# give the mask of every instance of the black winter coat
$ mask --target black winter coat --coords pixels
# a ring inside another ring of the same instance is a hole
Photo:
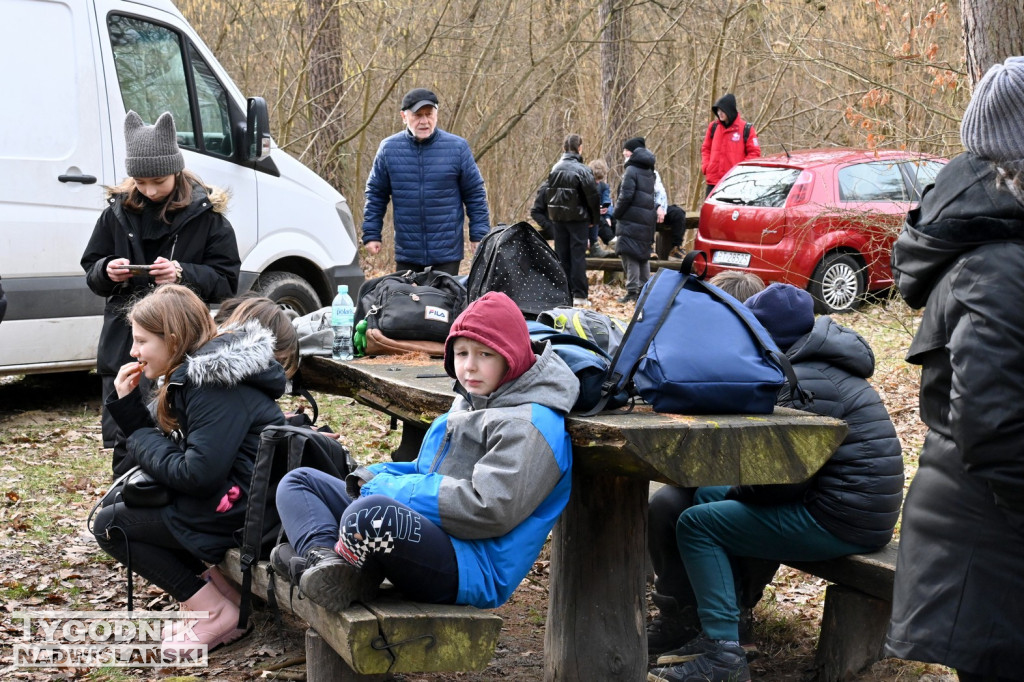
[[[552,168],[547,180],[546,202],[548,218],[553,222],[562,223],[581,223],[587,225],[597,224],[600,219],[600,205],[596,182],[591,169],[582,162],[582,156],[575,152],[565,152],[560,159]]]
[[[792,400],[787,387],[783,389],[777,404],[847,421],[848,434],[827,462],[805,483],[790,485],[745,486],[731,490],[728,497],[756,504],[781,504],[800,501],[824,528],[844,541],[872,548],[883,547],[892,537],[903,497],[904,473],[901,445],[888,413],[880,397],[867,380],[874,372],[874,355],[869,345],[858,333],[839,324],[827,316],[819,316],[811,331],[786,351],[802,389],[813,393],[813,401],[805,406]]]
[[[978,675],[1020,680],[1024,661],[1024,465],[1024,271],[1024,210],[1008,190],[997,188],[995,167],[974,155],[962,154],[946,165],[910,216],[893,249],[893,273],[901,294],[914,308],[926,308],[906,359],[921,366],[920,415],[929,430],[904,507],[887,652],[900,658],[939,663]]]
[[[127,436],[128,454],[158,481],[175,491],[175,500],[163,510],[162,518],[177,540],[198,558],[217,564],[227,549],[238,545],[233,534],[243,526],[253,467],[261,433],[266,426],[284,424],[283,414],[275,401],[285,390],[285,372],[273,357],[273,335],[253,321],[241,330],[220,334],[193,355],[169,377],[168,393],[180,427],[169,437],[157,427],[138,389],[119,399],[114,393],[106,405],[119,427]],[[218,504],[232,486],[238,486],[242,494],[229,511],[217,512]]]
[[[240,260],[234,231],[223,214],[227,206],[227,194],[215,191],[209,196],[203,187],[194,184],[191,205],[174,215],[170,224],[158,221],[146,228],[144,236],[137,227],[139,214],[129,216],[122,204],[125,195],[115,194],[108,197],[108,205],[99,218],[81,260],[88,285],[93,292],[106,298],[103,323],[97,355],[97,369],[100,374],[114,375],[124,363],[130,361],[131,333],[124,313],[132,300],[148,293],[155,285],[149,276],[137,276],[116,284],[106,274],[107,263],[116,258],[128,258],[132,264],[151,264],[159,256],[178,261],[182,268],[182,283],[197,293],[208,305],[235,295],[238,287]]]
[[[616,252],[621,255],[625,255],[641,260],[649,260],[657,222],[657,207],[655,199],[655,155],[646,148],[638,148],[625,163],[625,171],[615,203],[613,215],[616,221]]]

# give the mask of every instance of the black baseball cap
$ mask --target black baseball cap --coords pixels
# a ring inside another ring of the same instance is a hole
[[[409,91],[403,98],[401,111],[417,111],[423,107],[428,105],[438,108],[438,98],[432,91],[421,88],[417,88]]]

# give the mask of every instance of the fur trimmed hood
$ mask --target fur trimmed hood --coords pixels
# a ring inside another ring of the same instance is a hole
[[[275,399],[284,393],[285,387],[284,370],[274,358],[275,336],[257,322],[250,321],[241,326],[230,326],[223,329],[220,334],[205,345],[194,355],[188,356],[183,366],[176,371],[172,381],[186,381],[196,387],[230,387],[245,383],[259,388]]]

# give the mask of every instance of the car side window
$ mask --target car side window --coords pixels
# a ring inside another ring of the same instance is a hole
[[[879,202],[908,201],[908,194],[897,162],[875,161],[845,166],[838,171],[840,200],[848,202]]]
[[[134,110],[146,122],[151,124],[165,111],[170,111],[174,118],[180,147],[223,157],[232,157],[233,147],[227,93],[209,67],[190,43],[175,30],[137,17],[110,14],[107,21],[119,85],[126,110]],[[193,100],[185,66],[189,64],[196,95]],[[192,110],[198,111],[201,130],[195,131]],[[184,56],[187,43],[188,59]]]

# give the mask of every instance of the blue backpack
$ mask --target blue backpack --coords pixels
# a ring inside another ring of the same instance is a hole
[[[638,395],[658,412],[686,414],[767,414],[773,412],[780,387],[788,380],[796,400],[806,402],[788,359],[749,309],[733,297],[690,272],[696,257],[705,254],[696,250],[687,255],[679,271],[663,268],[644,286],[626,333],[614,358],[603,388],[602,399],[625,392]],[[587,414],[593,414],[608,406],[599,402]]]
[[[528,320],[527,325],[532,341],[547,341],[551,343],[554,351],[572,370],[580,382],[580,392],[571,412],[586,412],[594,408],[602,399],[602,391],[611,363],[611,358],[601,347],[586,339],[571,334],[560,332],[553,328],[536,321]],[[628,402],[628,396],[624,392],[620,395],[611,397],[606,402],[609,409],[619,407]]]

